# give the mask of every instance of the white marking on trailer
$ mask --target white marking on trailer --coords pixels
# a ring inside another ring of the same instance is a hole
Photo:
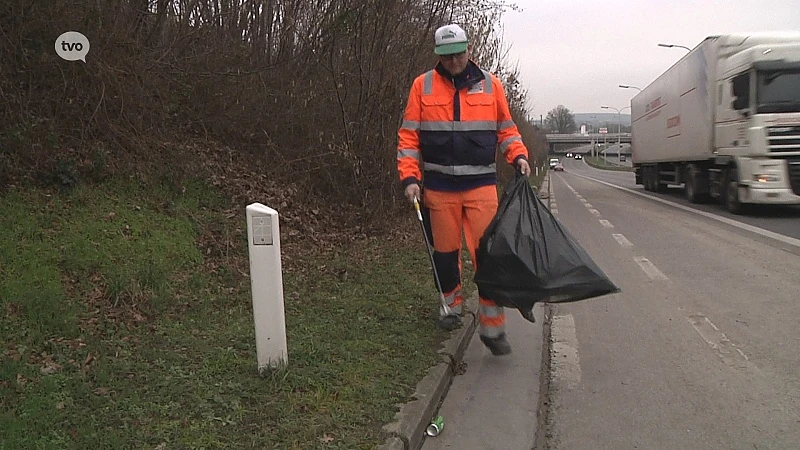
[[[631,248],[634,246],[633,245],[624,235],[620,234],[612,234],[612,235],[617,242],[623,247],[627,248]]]
[[[646,258],[642,257],[634,257],[634,259],[640,267],[651,279],[656,280],[668,280],[668,278],[650,261]]]
[[[551,348],[550,355],[553,380],[558,386],[557,387],[569,390],[575,389],[580,383],[581,379],[581,375],[580,360],[578,352],[578,344],[574,319],[571,314],[553,316],[551,324],[551,334],[550,338]]]
[[[669,201],[647,194],[600,180],[575,173],[572,174],[574,175],[645,198],[664,204],[717,221],[768,238],[778,241],[796,248],[800,250],[800,240],[751,225],[733,220],[726,217],[716,215],[708,212],[702,211]]]
[[[613,224],[609,223],[611,222],[607,220],[600,220],[599,222],[606,228],[614,228]]]
[[[598,210],[594,209],[589,209],[589,213],[590,212],[594,215],[600,218],[601,214]]]

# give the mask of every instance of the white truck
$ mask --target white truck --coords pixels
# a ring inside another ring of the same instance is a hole
[[[800,205],[800,33],[737,34],[709,36],[632,99],[632,160],[637,184],[641,184],[649,191],[665,191],[668,185],[682,185],[689,202],[698,203],[710,198],[718,199],[731,213],[742,213],[747,204],[769,204]]]

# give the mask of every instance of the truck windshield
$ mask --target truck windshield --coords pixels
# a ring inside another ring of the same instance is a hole
[[[757,112],[762,113],[800,112],[800,69],[786,69],[782,70],[771,70],[758,72],[757,103]]]

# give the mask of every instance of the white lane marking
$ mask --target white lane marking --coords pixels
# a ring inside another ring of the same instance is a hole
[[[590,212],[594,215],[598,217],[602,216],[601,215],[599,211],[595,209],[589,209],[589,213]]]
[[[629,248],[633,247],[633,245],[624,235],[620,234],[611,234],[614,238],[622,247]]]
[[[600,180],[575,173],[572,174],[587,179],[627,192],[683,210],[687,212],[694,213],[713,220],[747,231],[769,238],[779,241],[783,243],[800,249],[800,239],[782,235],[768,230],[703,211],[695,209],[646,194],[637,191]]]
[[[552,209],[551,212],[553,215],[557,215],[558,213],[558,209]]]
[[[634,259],[640,267],[651,279],[658,280],[668,280],[668,278],[650,261],[646,258],[642,257],[634,257]]]
[[[587,200],[583,198],[578,199],[583,203],[586,204],[587,202]]]
[[[584,203],[584,207],[585,206],[588,208],[594,208],[592,207],[594,206],[589,203]]]
[[[731,357],[738,358],[742,358],[746,361],[749,361],[748,356],[727,338],[725,334],[705,316],[701,314],[695,314],[688,317],[690,322],[705,341],[725,359]]]
[[[599,222],[606,228],[614,228],[613,224],[609,223],[611,222],[607,220],[600,220]]]
[[[578,345],[574,319],[571,314],[553,316],[551,326],[551,367],[553,379],[556,383],[565,385],[566,389],[571,390],[577,387],[581,380],[581,376],[580,359],[578,353]]]
[[[550,207],[552,209],[557,209],[557,203],[555,202],[551,202]]]

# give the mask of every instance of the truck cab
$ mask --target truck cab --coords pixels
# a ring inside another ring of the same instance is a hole
[[[800,198],[800,40],[793,43],[764,43],[751,46],[721,60],[718,84],[719,94],[716,115],[714,138],[718,164],[729,168],[725,173],[721,170],[712,174],[712,194],[723,196],[729,207],[744,203],[796,204]]]

